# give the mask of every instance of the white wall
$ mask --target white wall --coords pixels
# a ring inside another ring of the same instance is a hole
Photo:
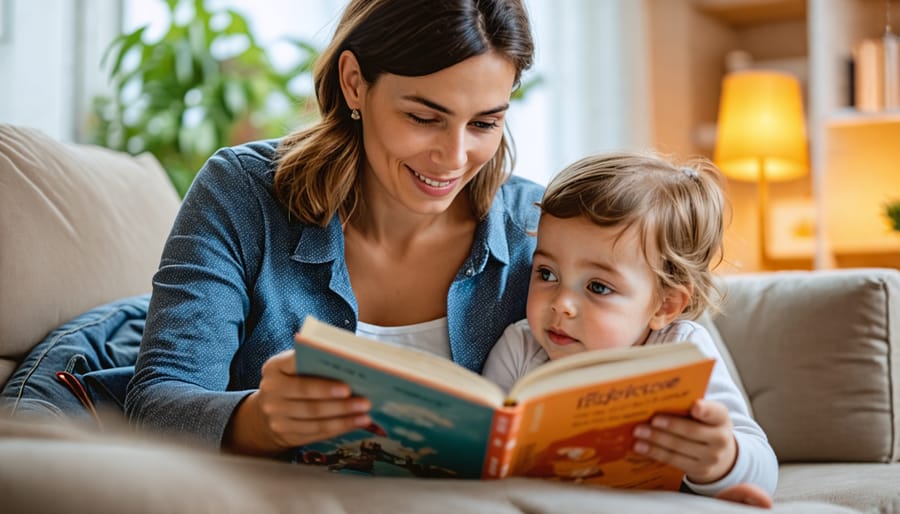
[[[544,183],[564,166],[590,153],[616,149],[642,149],[651,145],[648,64],[646,40],[646,15],[644,3],[630,0],[526,0],[534,26],[536,58],[533,74],[541,77],[543,83],[532,91],[521,105],[514,105],[510,110],[509,123],[515,138],[519,155],[516,173]]]

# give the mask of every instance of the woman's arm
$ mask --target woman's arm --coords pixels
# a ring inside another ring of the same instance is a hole
[[[153,280],[153,291],[134,377],[128,387],[125,407],[127,416],[139,426],[171,433],[187,434],[193,438],[218,447],[234,408],[252,391],[229,390],[232,362],[241,342],[249,306],[246,278],[255,257],[247,251],[252,247],[256,232],[263,231],[263,217],[251,206],[253,195],[249,180],[234,152],[227,149],[218,152],[205,164],[185,198],[163,251],[160,266]]]
[[[350,397],[346,385],[293,374],[292,333],[311,304],[336,313],[323,298],[330,298],[327,285],[316,281],[323,270],[318,267],[305,267],[291,259],[300,229],[288,224],[266,188],[272,146],[253,149],[219,151],[203,167],[185,199],[164,250],[160,267],[154,278],[154,289],[134,377],[126,398],[126,413],[139,426],[187,436],[212,447],[222,447],[243,453],[274,454],[294,446],[332,436],[367,423],[368,401]]]

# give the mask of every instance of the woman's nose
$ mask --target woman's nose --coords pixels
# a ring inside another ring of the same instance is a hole
[[[466,132],[465,127],[459,128],[450,127],[442,134],[432,155],[435,162],[448,170],[457,170],[463,168],[467,162]]]

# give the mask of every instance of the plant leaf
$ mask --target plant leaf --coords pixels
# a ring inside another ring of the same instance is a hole
[[[190,84],[193,82],[194,68],[193,52],[190,43],[185,40],[178,40],[173,45],[174,55],[175,73],[176,79],[182,84]]]
[[[223,98],[225,106],[229,112],[233,117],[237,117],[247,109],[247,95],[242,83],[234,80],[226,80],[223,85]]]
[[[143,34],[149,25],[145,25],[132,32],[119,36],[110,44],[101,60],[101,65],[105,66],[106,60],[115,47],[119,47],[114,63],[110,71],[110,78],[114,78],[118,74],[125,57],[131,48],[142,42]]]

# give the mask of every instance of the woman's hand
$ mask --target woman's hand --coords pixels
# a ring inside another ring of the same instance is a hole
[[[261,382],[258,390],[248,396],[237,408],[226,432],[225,448],[238,453],[273,455],[294,447],[330,438],[352,430],[370,425],[371,421],[368,415],[370,404],[365,398],[351,397],[351,389],[344,383],[315,377],[295,375],[294,350],[287,350],[271,357],[263,365]]]
[[[737,457],[737,446],[727,408],[720,402],[700,399],[692,405],[689,418],[669,415],[657,415],[652,418],[650,425],[639,425],[635,427],[634,434],[637,439],[633,451],[659,461],[667,463],[684,470],[688,479],[698,484],[714,482],[724,477],[732,468]]]

